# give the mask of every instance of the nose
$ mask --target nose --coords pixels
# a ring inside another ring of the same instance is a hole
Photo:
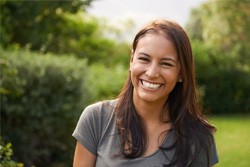
[[[146,71],[146,73],[147,77],[152,78],[160,77],[159,76],[160,69],[156,63],[152,63],[151,65],[150,63],[150,67],[149,65]]]

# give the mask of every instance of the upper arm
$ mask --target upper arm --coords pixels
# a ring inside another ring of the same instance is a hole
[[[102,127],[101,112],[101,108],[100,104],[93,104],[95,105],[91,105],[85,108],[80,117],[77,124],[75,129],[72,135],[75,139],[81,143],[86,149],[95,155],[97,154],[97,151],[100,138],[102,131]]]
[[[77,140],[75,151],[74,158],[73,167],[94,167],[96,162],[96,156],[87,149],[79,142]]]

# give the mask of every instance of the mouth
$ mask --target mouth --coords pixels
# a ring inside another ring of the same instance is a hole
[[[160,88],[163,84],[161,84],[151,83],[144,80],[140,80],[141,83],[144,88],[152,90],[156,90]]]

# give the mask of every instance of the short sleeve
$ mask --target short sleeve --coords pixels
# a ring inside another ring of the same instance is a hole
[[[199,153],[195,160],[191,163],[190,167],[207,167],[207,157],[206,153],[204,149],[202,149]],[[214,137],[212,137],[212,144],[210,149],[209,158],[209,166],[212,166],[219,162],[218,154],[217,152],[216,145],[214,139]]]
[[[81,115],[74,131],[72,135],[74,137],[85,147],[92,153],[95,155],[97,155],[97,151],[100,133],[100,120],[98,114],[101,109],[100,108],[98,105],[99,104],[94,104],[85,108]]]

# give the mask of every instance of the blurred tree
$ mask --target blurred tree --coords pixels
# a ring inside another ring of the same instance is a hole
[[[111,35],[115,33],[113,31],[104,26],[106,23],[99,19],[89,15],[85,12],[85,8],[88,7],[93,0],[87,0],[83,1],[79,0],[73,0],[69,1],[5,1],[1,1],[1,39],[0,43],[3,48],[26,48],[38,51],[42,53],[51,52],[58,54],[73,54],[79,57],[88,59],[89,64],[100,62],[109,65],[119,62],[124,63],[125,58],[130,54],[124,50],[129,50],[129,47],[126,43],[107,37],[107,34]]]
[[[13,43],[17,47],[28,47],[33,50],[37,50],[46,51],[51,49],[51,45],[55,45],[54,48],[59,47],[55,43],[60,40],[59,33],[63,31],[63,29],[65,22],[64,13],[73,14],[79,11],[84,11],[89,4],[94,0],[80,0],[58,1],[11,1],[3,0],[0,2],[1,8],[1,46],[6,47]]]
[[[187,25],[187,29],[190,35],[193,40],[199,40],[205,43],[211,50],[211,55],[216,61],[216,55],[222,52],[226,59],[231,59],[234,66],[236,62],[241,66],[248,66],[250,63],[250,54],[249,50],[250,42],[250,1],[244,0],[232,0],[228,1],[220,0],[212,0],[214,1],[209,1],[204,4],[199,8],[192,10],[191,17]]]
[[[198,83],[201,88],[206,108],[215,113],[233,113],[237,112],[248,113],[250,106],[250,98],[249,94],[250,82],[250,54],[249,50],[250,42],[250,1],[244,0],[232,0],[228,1],[220,0],[212,0],[205,3],[191,12],[191,16],[186,28],[191,38],[196,59],[197,75]]]

